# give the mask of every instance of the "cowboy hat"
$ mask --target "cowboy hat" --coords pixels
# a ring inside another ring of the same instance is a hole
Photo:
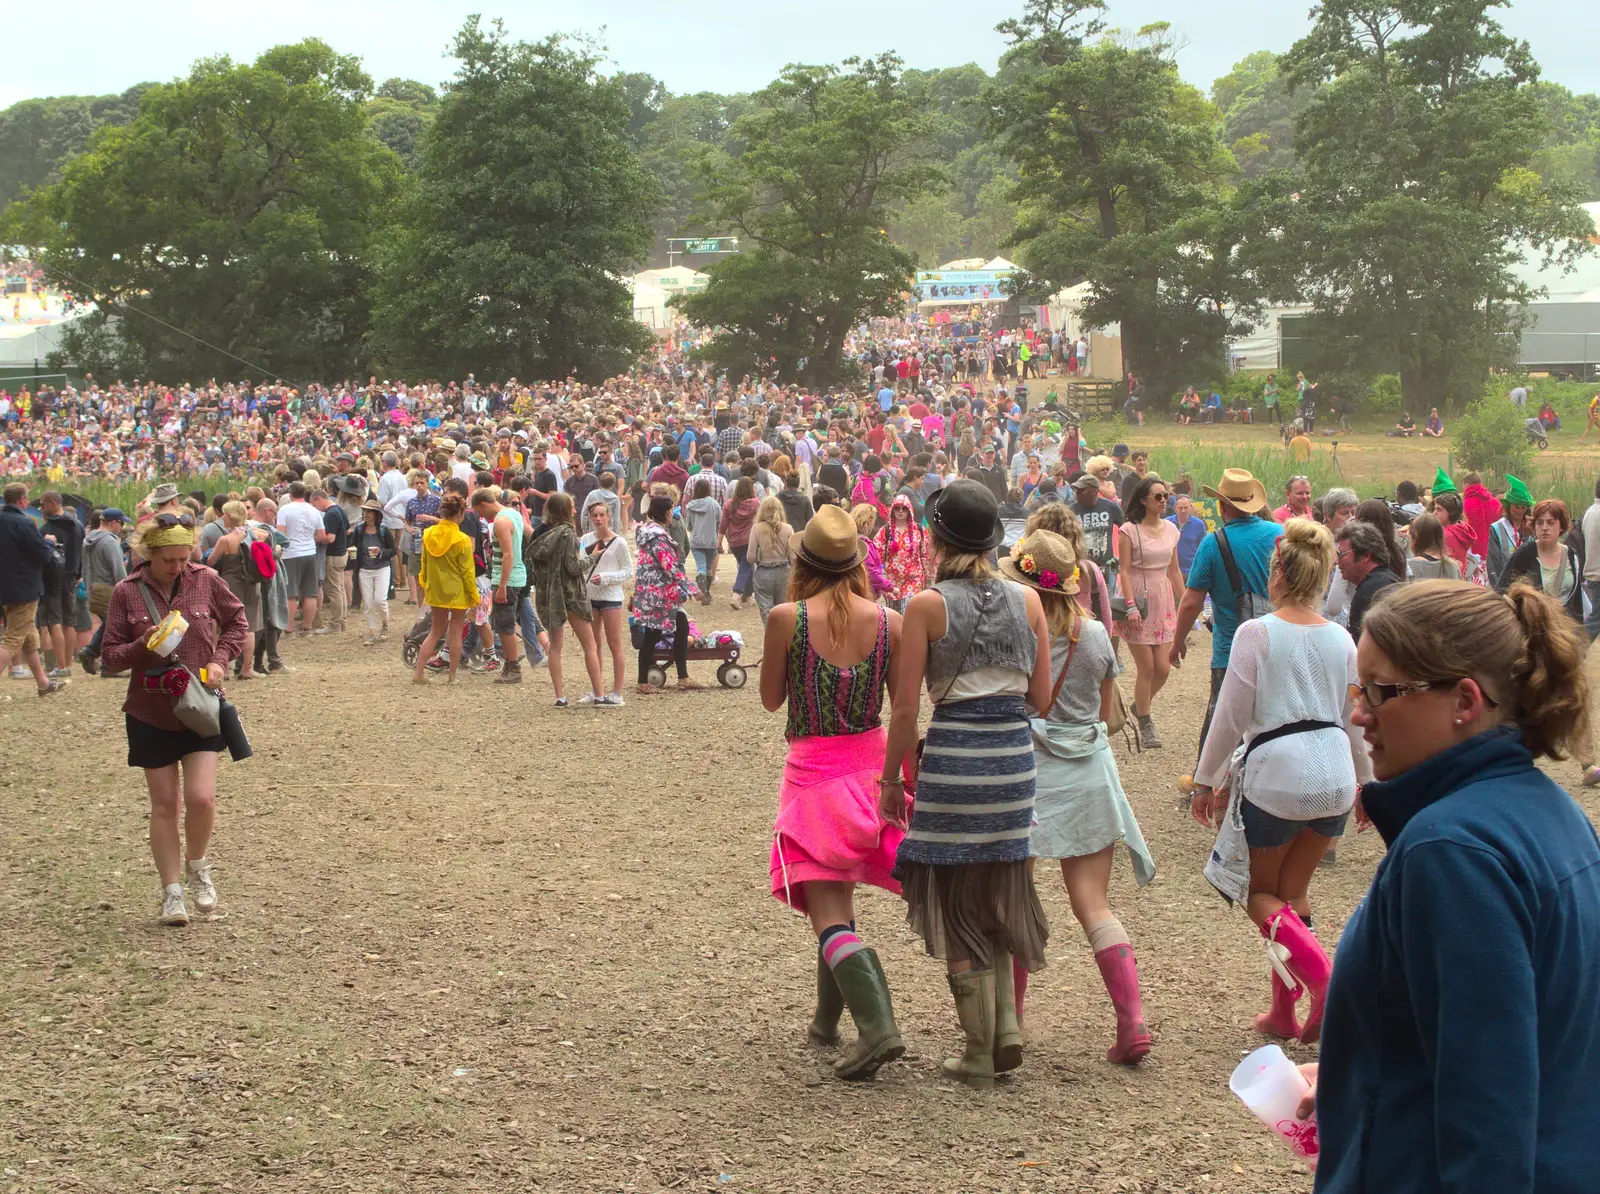
[[[1079,570],[1076,556],[1069,541],[1056,533],[1040,529],[1026,535],[1011,548],[1011,555],[999,559],[999,570],[1007,578],[1038,590],[1071,595],[1079,591]]]
[[[1227,502],[1241,512],[1251,514],[1259,513],[1269,504],[1263,484],[1245,469],[1225,469],[1217,487],[1202,485],[1203,492],[1207,495]]]
[[[154,488],[145,500],[146,504],[153,508],[172,502],[179,496],[178,486],[174,483],[161,483]]]
[[[939,537],[963,552],[975,553],[986,552],[1000,545],[1004,539],[1005,532],[998,515],[998,503],[993,493],[982,483],[962,478],[942,487],[925,501],[925,508],[928,525]]]
[[[854,519],[839,506],[825,505],[817,511],[798,540],[798,547],[791,541],[794,556],[816,571],[832,574],[840,574],[850,571],[860,565],[866,554]]]

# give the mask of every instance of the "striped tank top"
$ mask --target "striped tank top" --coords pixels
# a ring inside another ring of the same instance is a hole
[[[855,734],[879,728],[889,669],[889,641],[887,611],[880,608],[876,643],[867,657],[849,668],[840,668],[828,662],[815,652],[809,637],[808,601],[798,602],[797,626],[788,651],[788,714],[785,739],[810,736],[837,736]]]

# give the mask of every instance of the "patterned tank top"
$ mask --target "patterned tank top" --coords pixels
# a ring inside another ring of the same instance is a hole
[[[889,666],[889,641],[887,611],[880,608],[877,639],[870,654],[852,667],[840,668],[819,657],[810,642],[806,601],[798,603],[797,627],[788,651],[788,712],[786,738],[856,734],[880,727]]]

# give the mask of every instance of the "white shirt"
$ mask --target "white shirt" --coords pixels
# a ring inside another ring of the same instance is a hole
[[[394,517],[387,509],[399,494],[410,490],[410,486],[406,481],[404,475],[397,469],[390,469],[380,476],[377,486],[377,500],[387,508],[382,521],[383,528],[394,530],[402,529],[404,525],[403,517]]]
[[[1371,769],[1361,731],[1352,724],[1350,686],[1358,682],[1355,644],[1345,629],[1331,622],[1313,626],[1295,625],[1271,614],[1242,624],[1235,635],[1227,671],[1195,776],[1198,783],[1214,788],[1226,781],[1234,752],[1268,730],[1302,720],[1332,721],[1336,727],[1289,734],[1272,740],[1251,753],[1240,781],[1240,793],[1265,812],[1294,821],[1341,815],[1353,807],[1357,784],[1371,780]]]
[[[624,536],[614,533],[610,544],[600,553],[598,561],[586,554],[588,547],[597,541],[593,532],[581,536],[580,542],[580,560],[586,571],[593,565],[593,571],[588,573],[586,591],[591,601],[621,601],[624,597],[623,585],[634,576],[634,556]]]
[[[284,560],[316,555],[315,534],[325,529],[323,515],[305,501],[290,501],[279,511],[276,525],[288,537],[288,544],[283,553]]]
[[[471,485],[476,474],[476,470],[470,461],[457,459],[452,461],[451,466],[452,477],[466,482]]]

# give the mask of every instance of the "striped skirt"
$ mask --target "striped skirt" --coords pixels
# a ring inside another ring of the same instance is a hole
[[[1027,863],[1034,805],[1035,763],[1029,720],[1021,696],[992,696],[937,706],[929,726],[908,833],[899,848],[894,876],[902,882],[910,922],[931,955],[951,960],[969,959],[979,969],[990,966],[996,946],[1012,954],[1030,971],[1043,967],[1048,928]]]

